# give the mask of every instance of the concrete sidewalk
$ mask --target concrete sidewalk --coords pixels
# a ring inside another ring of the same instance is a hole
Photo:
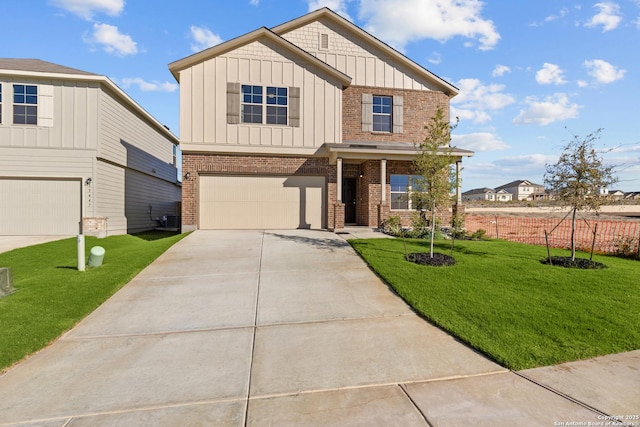
[[[516,373],[506,370],[415,315],[410,308],[372,273],[341,236],[324,231],[306,231],[196,231],[172,247],[120,291],[56,343],[0,376],[0,425],[57,426],[263,426],[359,425],[364,426],[496,426],[531,425],[552,426],[568,422],[600,422],[604,415],[636,415],[640,406],[640,351],[601,359]]]

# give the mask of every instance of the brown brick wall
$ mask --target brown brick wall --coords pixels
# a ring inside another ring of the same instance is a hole
[[[440,105],[444,110],[446,118],[449,113],[449,99],[443,92],[412,90],[404,90],[363,86],[351,86],[343,91],[343,140],[375,141],[386,142],[404,142],[419,143],[423,141],[426,136],[424,127]],[[403,96],[403,132],[399,134],[371,132],[362,132],[362,93],[386,96]]]

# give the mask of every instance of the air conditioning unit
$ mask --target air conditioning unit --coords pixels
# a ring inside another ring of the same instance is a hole
[[[168,228],[178,228],[180,225],[180,217],[176,215],[167,215],[166,218],[166,222],[165,227]]]

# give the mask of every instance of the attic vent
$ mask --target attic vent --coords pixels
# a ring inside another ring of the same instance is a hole
[[[323,33],[319,34],[319,48],[323,50],[325,50],[329,49],[329,35],[326,33]]]

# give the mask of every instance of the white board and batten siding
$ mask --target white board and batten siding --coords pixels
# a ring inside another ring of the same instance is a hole
[[[300,63],[300,59],[272,42],[262,38],[224,54],[206,60],[180,72],[180,112],[181,140],[187,144],[211,144],[231,146],[251,146],[258,152],[267,147],[265,151],[274,148],[309,150],[311,154],[325,143],[341,142],[342,85],[336,79],[305,63]],[[227,86],[229,82],[252,85],[300,88],[300,126],[237,124],[227,124]]]
[[[435,83],[420,76],[401,63],[392,59],[383,51],[326,18],[314,21],[280,35],[285,39],[300,47],[353,79],[351,85],[378,87],[407,90],[441,90]],[[320,41],[324,34],[328,46],[322,49]]]
[[[181,200],[181,190],[176,181],[176,169],[173,164],[173,144],[143,117],[126,107],[109,92],[104,90],[101,97],[100,138],[95,184],[96,216],[107,217],[108,234],[124,234],[150,229],[157,225],[154,218],[166,214],[175,215],[176,204]]]
[[[322,229],[326,227],[326,178],[321,176],[238,176],[204,175],[200,177],[199,194],[199,229],[295,229],[299,228]]]

